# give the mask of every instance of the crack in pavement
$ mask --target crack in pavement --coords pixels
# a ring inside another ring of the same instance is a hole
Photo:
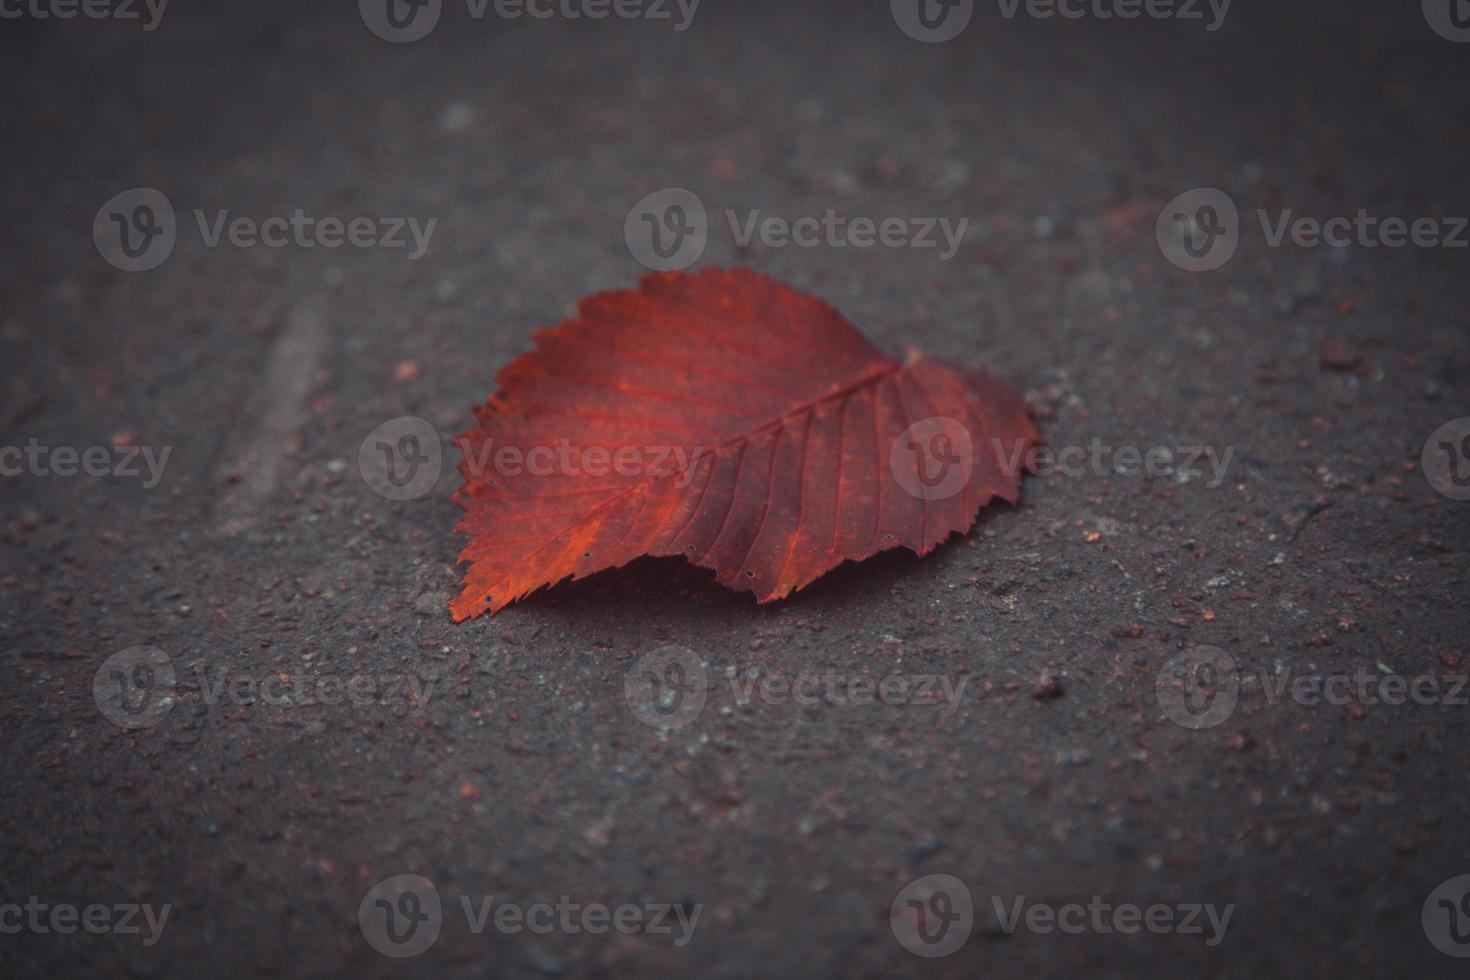
[[[232,537],[252,527],[276,492],[285,455],[298,439],[303,410],[329,334],[323,304],[317,298],[298,305],[286,318],[286,325],[271,351],[262,383],[247,400],[240,423],[230,434],[215,470],[215,478],[227,488],[212,510],[210,525],[212,535]]]

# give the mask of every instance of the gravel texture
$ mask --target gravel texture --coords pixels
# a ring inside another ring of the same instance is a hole
[[[1054,976],[1463,976],[1464,963],[1435,948],[1438,886],[1470,871],[1465,612],[1470,506],[1431,486],[1420,457],[1437,427],[1470,414],[1470,250],[1272,245],[1255,215],[1452,217],[1469,213],[1470,46],[1437,37],[1417,3],[1239,3],[1213,32],[1205,21],[1036,18],[980,3],[966,32],[942,45],[910,40],[883,3],[706,0],[686,30],[656,20],[474,19],[456,2],[423,40],[387,44],[346,4],[172,4],[152,32],[133,21],[1,21],[0,445],[170,451],[160,477],[26,472],[0,479],[0,631],[3,647],[0,903],[169,905],[162,935],[60,933],[0,915],[0,976],[17,977]],[[641,560],[456,627],[446,612],[457,583],[452,471],[421,500],[384,500],[359,475],[359,446],[378,424],[418,415],[447,438],[463,428],[500,367],[589,292],[631,285],[643,271],[623,238],[633,203],[668,185],[694,190],[712,219],[703,265],[745,264],[826,298],[884,347],[984,364],[1028,395],[1052,447],[1085,450],[1085,464],[1028,478],[1021,499],[924,559],[893,553],[837,570],[788,601],[761,607],[679,560]],[[724,213],[796,216],[969,218],[960,249],[739,246]],[[210,246],[194,218],[291,216],[436,219],[428,248]],[[463,910],[496,904],[671,905],[698,917],[689,943],[665,933],[476,932]],[[1189,273],[1164,259],[1154,228],[1166,201],[1199,186],[1223,189],[1240,209],[1238,250],[1222,269]],[[129,274],[105,262],[90,232],[104,201],[132,187],[157,188],[178,212],[176,247],[157,269]],[[444,906],[438,942],[414,959],[380,955],[358,921],[371,888],[399,873],[430,878]],[[1119,933],[1092,917],[1078,934],[1004,922],[1023,903],[1232,908],[1226,930]],[[687,725],[646,725],[626,692],[640,656],[673,644],[708,681],[705,706]],[[944,873],[965,882],[975,908],[962,949],[934,959],[890,907],[910,881]],[[803,676],[936,678],[961,692],[954,707],[781,696],[778,682]],[[162,650],[175,684],[141,728],[108,720],[109,656],[140,646]],[[1204,646],[1226,653],[1210,710],[1238,683],[1233,711],[1198,728],[1175,723],[1172,659]],[[1118,472],[1117,447],[1200,447],[1227,461],[1222,475]],[[1433,678],[1433,703],[1382,703],[1414,678]],[[1347,697],[1310,696],[1327,676],[1348,677]]]

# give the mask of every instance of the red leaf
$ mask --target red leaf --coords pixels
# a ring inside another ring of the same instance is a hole
[[[1018,500],[1021,462],[1038,435],[1018,394],[980,371],[962,373],[914,354],[903,363],[875,348],[826,303],[746,269],[648,275],[638,289],[597,294],[579,303],[579,317],[535,335],[536,347],[497,374],[500,391],[475,412],[480,423],[459,437],[464,482],[455,499],[467,511],[456,529],[471,537],[459,560],[471,562],[462,593],[450,604],[456,622],[492,610],[569,576],[579,578],[648,555],[683,555],[731,588],[752,590],[762,602],[784,597],[841,563],[901,545],[924,555],[953,533],[967,531],[991,497]]]

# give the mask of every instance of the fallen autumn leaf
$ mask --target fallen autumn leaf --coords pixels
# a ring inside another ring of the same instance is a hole
[[[637,289],[601,293],[580,301],[578,317],[535,335],[535,348],[498,372],[499,391],[475,411],[479,423],[458,437],[464,482],[454,499],[466,512],[455,529],[471,537],[459,560],[470,564],[463,591],[450,605],[455,621],[497,610],[543,586],[625,564],[642,555],[682,555],[732,589],[749,589],[763,602],[785,597],[846,560],[859,560],[900,545],[925,555],[954,532],[966,532],[990,498],[1019,499],[1020,461],[1039,436],[1019,395],[982,371],[955,369],[915,354],[902,362],[874,347],[829,305],[748,269],[648,275]]]

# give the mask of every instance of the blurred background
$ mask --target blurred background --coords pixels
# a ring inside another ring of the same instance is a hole
[[[439,2],[167,4],[0,0],[0,364],[0,634],[3,638],[0,971],[6,976],[1100,976],[1460,975],[1470,944],[1464,617],[1470,439],[1466,174],[1470,15],[1464,3],[837,2]],[[984,365],[1026,394],[1052,446],[1106,447],[1103,464],[1029,478],[1021,500],[923,560],[893,553],[837,570],[788,602],[759,607],[682,562],[643,560],[455,627],[446,612],[457,583],[452,437],[534,331],[570,316],[578,299],[668,266],[748,265],[829,301],[879,345]],[[845,677],[934,677],[964,689],[957,708],[740,697],[739,682],[833,671]],[[709,685],[699,713],[676,727],[647,723],[627,691],[639,658],[671,645],[690,652]],[[469,914],[492,895],[498,903],[662,908],[674,931],[505,930]],[[444,441],[427,484],[409,500],[382,493],[360,451],[375,428],[419,417]],[[1173,926],[1126,932],[1109,913],[1073,931],[1011,916],[1019,905],[1167,907]],[[806,245],[742,230],[832,213],[849,229]],[[1158,475],[1115,464],[1123,446],[1205,460]],[[895,218],[911,232],[892,244],[855,241],[851,223]],[[1393,703],[1383,678],[1422,682],[1426,697]],[[1343,698],[1314,697],[1329,676],[1353,678]]]

